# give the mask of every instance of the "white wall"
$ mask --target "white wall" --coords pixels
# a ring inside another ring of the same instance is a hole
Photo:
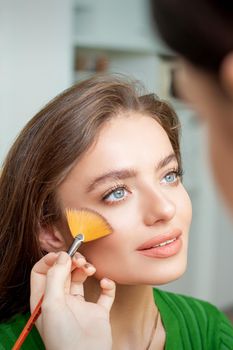
[[[63,89],[69,86],[72,79],[72,73],[71,58],[72,53],[71,44],[72,37],[71,32],[72,28],[71,24],[72,8],[69,0],[0,0],[0,126],[0,160],[1,162],[13,139],[25,123],[29,119],[50,99]]]

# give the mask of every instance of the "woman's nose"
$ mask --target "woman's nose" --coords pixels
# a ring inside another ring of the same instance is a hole
[[[156,223],[162,221],[170,221],[174,216],[176,211],[176,207],[174,202],[162,191],[157,189],[152,190],[151,192],[146,194],[143,203],[144,223],[148,226],[154,225]]]

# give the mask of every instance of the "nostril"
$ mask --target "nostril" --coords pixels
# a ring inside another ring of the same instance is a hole
[[[149,206],[151,207],[147,206],[147,208],[145,212],[145,220],[144,220],[146,225],[152,225],[159,222],[171,220],[174,216],[176,212],[176,208],[174,204],[172,202],[164,201],[161,203],[162,202]]]

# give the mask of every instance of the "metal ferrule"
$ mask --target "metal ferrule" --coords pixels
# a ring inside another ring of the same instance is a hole
[[[69,248],[67,252],[72,258],[74,254],[75,254],[77,250],[80,246],[84,240],[84,235],[82,234],[78,234],[75,238],[72,244]]]

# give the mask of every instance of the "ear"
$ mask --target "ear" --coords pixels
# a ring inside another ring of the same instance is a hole
[[[68,248],[64,238],[55,226],[41,226],[39,230],[39,242],[42,249],[47,252],[57,252],[62,250],[66,251],[67,249]]]
[[[228,94],[232,100],[233,102],[233,51],[232,51],[225,57],[221,65],[220,71],[220,75],[221,81]]]

